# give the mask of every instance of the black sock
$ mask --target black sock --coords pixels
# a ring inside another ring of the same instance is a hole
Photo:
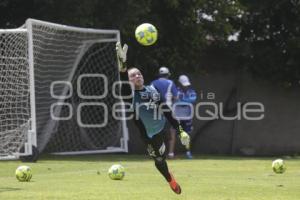
[[[169,183],[171,180],[171,176],[169,172],[166,160],[160,161],[156,161],[155,159],[155,165],[156,167]]]

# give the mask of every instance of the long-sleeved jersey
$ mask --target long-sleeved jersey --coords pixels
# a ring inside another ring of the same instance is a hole
[[[155,135],[162,131],[165,125],[166,117],[173,127],[178,130],[179,128],[179,124],[177,120],[172,117],[172,112],[167,105],[161,105],[162,101],[161,101],[159,93],[154,86],[144,86],[142,90],[137,90],[133,91],[133,95],[131,95],[131,98],[122,99],[127,103],[131,104],[132,109],[133,107],[134,120],[141,133],[144,138],[151,138]],[[125,96],[129,96],[132,92],[130,86],[127,84],[122,84],[121,90],[121,94]],[[127,72],[123,73],[121,71],[120,76],[122,81],[128,81],[128,76]],[[162,108],[164,112],[161,112],[160,108]]]

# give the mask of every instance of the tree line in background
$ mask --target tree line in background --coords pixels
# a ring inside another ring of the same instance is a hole
[[[248,70],[257,78],[268,80],[286,87],[300,86],[300,0],[174,0],[86,0],[0,0],[0,28],[16,28],[22,25],[28,17],[68,25],[92,28],[113,29],[120,29],[122,41],[130,45],[129,58],[129,65],[141,67],[145,74],[154,75],[160,65],[166,65],[176,74],[186,72],[206,73],[214,69],[225,70]],[[157,43],[150,47],[142,47],[135,41],[134,31],[137,26],[145,21],[156,25],[159,32],[159,39]]]

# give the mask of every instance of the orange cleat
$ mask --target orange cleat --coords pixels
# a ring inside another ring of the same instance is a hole
[[[173,191],[177,194],[181,194],[181,187],[180,186],[176,181],[172,174],[170,172],[171,178],[171,179],[169,183],[170,186]]]

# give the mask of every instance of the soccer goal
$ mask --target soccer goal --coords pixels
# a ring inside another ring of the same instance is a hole
[[[36,147],[41,152],[49,152],[59,154],[82,154],[120,152],[128,152],[128,136],[126,123],[123,112],[113,114],[114,105],[122,105],[121,100],[116,95],[119,91],[118,85],[119,77],[115,48],[115,43],[120,40],[119,30],[103,30],[73,27],[36,20],[28,19],[23,27],[19,29],[0,31],[0,107],[0,159],[11,158],[32,154],[32,147]]]

